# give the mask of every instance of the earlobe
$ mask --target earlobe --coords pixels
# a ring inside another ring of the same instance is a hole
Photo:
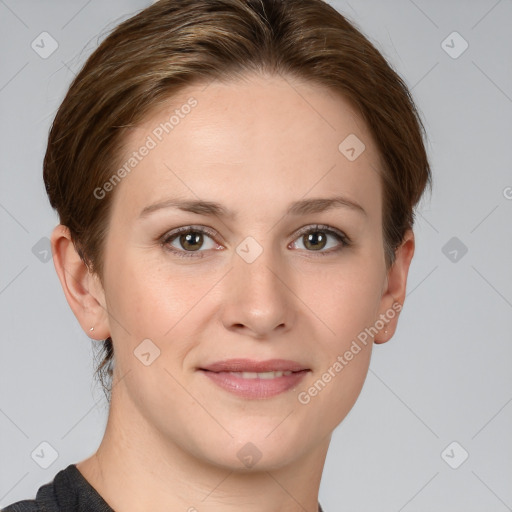
[[[92,273],[77,252],[71,239],[69,228],[59,223],[54,229],[51,236],[51,242],[54,265],[68,303],[85,333],[90,337],[98,340],[107,338],[110,334],[104,291],[98,276]]]
[[[406,294],[406,287],[408,274],[415,248],[415,241],[413,232],[410,228],[405,234],[402,242],[395,252],[395,260],[387,272],[387,284],[381,299],[380,317],[386,324],[380,333],[375,337],[374,342],[377,344],[384,343],[390,340],[396,330],[399,314],[403,306]]]

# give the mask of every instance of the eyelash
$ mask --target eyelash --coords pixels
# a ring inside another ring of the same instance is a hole
[[[203,258],[206,251],[191,251],[179,250],[169,245],[175,239],[180,235],[186,233],[198,233],[205,234],[214,239],[216,235],[214,231],[209,228],[202,226],[184,226],[163,235],[160,239],[160,243],[169,251],[179,257],[188,257]],[[337,248],[324,251],[306,251],[310,253],[315,253],[315,257],[336,253],[352,244],[351,240],[342,232],[329,226],[317,224],[316,225],[308,226],[299,230],[294,241],[304,235],[317,232],[322,232],[333,236],[342,244]]]

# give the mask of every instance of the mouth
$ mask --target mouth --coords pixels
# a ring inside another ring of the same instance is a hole
[[[234,359],[225,361],[221,361],[197,369],[208,377],[211,381],[224,390],[243,398],[250,399],[260,399],[269,398],[293,389],[305,376],[311,369],[305,367],[298,362],[280,359],[261,361],[256,361],[245,359]]]
[[[199,369],[218,373],[223,372],[254,374],[265,374],[283,372],[292,372],[309,371],[309,368],[295,361],[282,359],[273,359],[261,361],[246,359],[232,359],[215,362]],[[247,378],[257,378],[255,375]],[[260,378],[270,378],[267,375]]]
[[[280,377],[289,375],[293,373],[299,373],[288,370],[286,371],[279,371],[257,372],[248,372],[244,371],[240,372],[241,371],[231,372],[213,372],[216,373],[224,373],[245,379],[272,379]],[[202,370],[205,371],[210,371],[208,370]]]

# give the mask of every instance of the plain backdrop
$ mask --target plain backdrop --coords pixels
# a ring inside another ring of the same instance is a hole
[[[320,500],[326,512],[353,511],[501,512],[512,509],[512,258],[512,30],[512,1],[342,0],[330,2],[369,37],[409,85],[425,124],[434,179],[434,193],[421,202],[415,228],[417,248],[409,275],[408,294],[396,336],[388,343],[375,347],[366,383],[356,405],[334,433],[320,488]],[[55,272],[47,240],[58,219],[47,200],[42,179],[42,164],[50,123],[74,75],[110,29],[151,2],[143,0],[65,0],[58,1],[0,0],[0,136],[1,152],[0,223],[1,233],[0,270],[1,346],[0,369],[0,506],[34,496],[39,486],[51,480],[58,471],[91,455],[100,443],[106,422],[106,400],[93,378],[93,344],[82,331],[66,302]],[[43,449],[46,460],[37,459]]]

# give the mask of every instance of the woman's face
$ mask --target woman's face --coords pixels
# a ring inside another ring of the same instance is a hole
[[[111,409],[152,442],[154,450],[175,446],[202,460],[230,468],[250,467],[271,468],[290,463],[325,443],[356,401],[368,370],[372,343],[367,331],[389,308],[382,233],[380,163],[375,144],[361,119],[345,100],[320,87],[289,79],[252,77],[248,81],[196,86],[186,89],[127,136],[120,182],[102,189],[114,196],[104,258],[104,294],[115,355],[115,383]],[[289,374],[250,375],[270,369],[295,371]],[[288,361],[258,367],[250,364],[278,359]]]

